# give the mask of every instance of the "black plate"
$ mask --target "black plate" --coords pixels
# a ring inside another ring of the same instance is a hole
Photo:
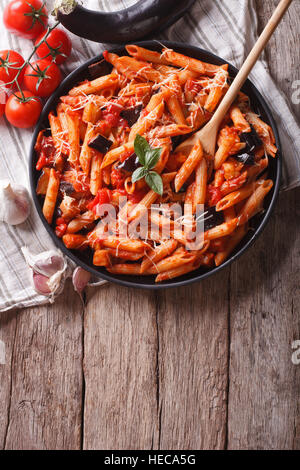
[[[260,114],[263,120],[271,125],[275,135],[278,151],[277,158],[269,158],[269,177],[274,181],[274,186],[266,198],[264,204],[265,212],[251,219],[251,224],[254,229],[250,231],[231,255],[221,266],[209,269],[201,267],[197,270],[180,277],[155,285],[154,276],[131,276],[110,274],[103,268],[97,268],[92,263],[92,253],[87,251],[83,252],[77,252],[67,249],[61,240],[56,236],[52,227],[48,224],[43,215],[41,201],[35,191],[39,174],[35,168],[37,157],[34,147],[38,133],[42,129],[49,127],[47,115],[50,111],[55,108],[61,95],[66,95],[75,84],[87,78],[89,65],[102,59],[102,54],[89,60],[70,74],[61,84],[49,99],[45,105],[34,132],[30,150],[30,159],[29,166],[31,190],[35,206],[46,229],[59,249],[76,263],[94,275],[122,285],[141,288],[158,289],[169,287],[175,287],[201,280],[218,272],[230,264],[249,248],[252,243],[258,238],[270,218],[279,190],[281,174],[281,147],[277,127],[267,103],[254,85],[248,79],[242,89],[251,98],[251,106],[253,110]],[[188,56],[219,65],[227,62],[212,53],[193,46],[189,46],[179,43],[164,41],[166,46]],[[161,45],[155,41],[143,41],[135,44],[157,51],[161,51]],[[112,52],[121,55],[127,55],[124,47],[113,48]],[[229,64],[229,71],[231,78],[236,75],[237,69]]]

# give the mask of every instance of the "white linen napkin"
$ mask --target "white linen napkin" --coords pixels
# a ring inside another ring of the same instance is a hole
[[[239,67],[249,52],[257,37],[257,19],[254,0],[196,0],[195,4],[185,16],[167,30],[155,38],[162,41],[166,39],[198,46],[211,51]],[[36,294],[31,285],[29,273],[20,249],[24,245],[28,246],[32,252],[38,253],[51,248],[53,244],[37,215],[36,211],[32,208],[31,216],[25,223],[15,227],[0,222],[0,312],[11,309],[47,303],[49,298]],[[251,76],[252,80],[260,90],[272,109],[279,128],[284,155],[282,189],[294,188],[300,184],[300,137],[299,126],[289,107],[287,99],[275,84],[268,71],[267,62],[263,59],[256,64]],[[20,130],[10,126],[4,118],[0,118],[0,163],[1,179],[8,179],[28,186],[28,159],[32,130]],[[67,74],[89,58],[111,46],[90,42],[70,34],[73,46],[72,55],[62,67],[62,71]],[[0,30],[1,49],[14,49],[27,58],[32,48],[32,42],[10,34],[1,25]],[[96,10],[114,11],[135,4],[136,0],[88,0],[83,2],[84,6]],[[4,7],[8,1],[0,0],[1,18]],[[50,12],[54,2],[46,1]]]

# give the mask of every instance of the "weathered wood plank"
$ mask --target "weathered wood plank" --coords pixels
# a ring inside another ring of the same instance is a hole
[[[272,37],[266,51],[266,55],[271,73],[282,90],[285,92],[291,107],[300,119],[300,103],[292,103],[292,95],[296,89],[292,86],[294,81],[299,80],[300,49],[299,45],[300,41],[299,35],[300,25],[300,2],[294,1],[290,6],[285,16]],[[261,31],[279,2],[276,0],[268,0],[262,1],[256,0],[256,4],[259,18],[259,31]]]
[[[98,292],[90,293],[85,315],[84,330],[84,363],[85,385],[84,434],[84,449],[149,449],[157,447],[158,435],[157,392],[157,333],[155,296],[153,292],[125,288],[111,284],[100,288]]]
[[[228,438],[228,448],[300,448],[299,367],[291,363],[291,342],[299,337],[299,256],[295,235],[297,228],[295,213],[300,195],[298,191],[282,195],[277,214],[256,245],[232,269],[230,296],[231,322],[231,339],[228,435],[226,439],[226,415],[228,351],[228,270],[201,284],[157,294],[130,290],[111,285],[92,292],[85,315],[84,368],[86,382],[84,420],[84,448],[89,449],[172,449],[223,448]],[[0,365],[0,447],[19,449],[79,449],[81,441],[82,385],[82,324],[79,301],[68,288],[66,294],[54,306],[29,309],[16,315],[12,313],[0,315],[0,339],[6,344],[6,365]],[[293,91],[292,84],[298,77],[300,59],[299,36],[300,3],[294,1],[286,18],[271,41],[267,53],[272,73],[290,98]],[[268,0],[258,2],[261,28],[279,1]],[[300,106],[290,103],[299,116]]]
[[[0,314],[0,342],[1,340],[0,349],[0,392],[0,449],[4,449],[6,440],[9,420],[10,408],[11,382],[11,365],[14,347],[14,343],[16,330],[16,311]]]
[[[159,337],[159,369],[160,385],[159,389],[160,409],[160,449],[223,449],[225,445],[226,432],[228,358],[228,296],[227,292],[229,271],[226,270],[214,277],[192,286],[165,291],[159,294],[158,311]]]
[[[299,405],[300,367],[292,364],[291,357],[292,353],[291,344],[293,340],[300,338],[300,319],[299,308],[300,302],[299,283],[300,279],[299,266],[299,200],[300,190],[282,194],[273,219],[260,239],[244,258],[232,268],[231,292],[230,296],[231,324],[230,377],[228,415],[228,448],[241,449],[285,449],[300,448],[300,412]],[[289,98],[291,98],[293,81],[298,79],[300,49],[294,45],[299,44],[300,4],[294,1],[285,19],[272,39],[267,51],[271,71]],[[259,25],[261,30],[269,17],[277,2],[269,0],[263,3],[257,1],[260,19]],[[300,106],[291,104],[299,116]]]
[[[264,234],[244,257],[242,263],[237,263],[232,267],[231,290],[231,334],[228,442],[228,449],[286,449],[299,448],[300,420],[298,404],[300,385],[300,367],[293,364],[291,359],[292,353],[291,343],[300,337],[300,322],[299,307],[300,303],[299,234],[299,204],[297,217],[297,206],[300,194],[300,190],[282,194],[276,213]]]
[[[8,346],[8,361],[11,354],[11,372],[10,400],[6,399],[6,406],[9,413],[8,420],[3,425],[5,429],[5,449],[79,449],[81,438],[82,373],[82,320],[81,305],[79,300],[74,294],[73,289],[69,284],[64,293],[53,306],[38,307],[21,311],[17,314],[6,334],[4,340]],[[10,381],[8,364],[5,381]],[[72,303],[65,301],[72,296]],[[5,317],[1,317],[1,322],[5,322]],[[11,353],[12,343],[14,343],[13,352]],[[5,316],[7,322],[9,314]]]

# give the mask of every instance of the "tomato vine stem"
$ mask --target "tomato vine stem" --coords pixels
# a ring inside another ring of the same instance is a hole
[[[30,61],[40,45],[46,42],[50,51],[46,56],[41,58],[40,60],[47,58],[47,57],[57,55],[57,50],[60,46],[56,49],[51,47],[46,41],[49,35],[60,23],[58,20],[52,27],[48,26],[45,34],[41,40],[34,46],[32,51],[28,58],[24,62],[21,67],[11,67],[18,70],[18,71],[14,79],[0,86],[0,88],[5,88],[9,85],[16,84],[17,89],[21,95],[21,97],[16,96],[14,92],[13,94],[21,101],[25,103],[26,99],[19,83],[18,79],[23,69],[28,65],[29,65],[35,70],[33,66],[30,63]]]

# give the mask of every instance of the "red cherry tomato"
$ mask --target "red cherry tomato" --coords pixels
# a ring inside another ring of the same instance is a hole
[[[0,117],[2,117],[5,111],[5,104],[0,103]]]
[[[3,19],[5,27],[11,32],[28,39],[34,39],[44,31],[46,27],[48,19],[48,14],[46,9],[40,0],[11,0],[5,8],[4,11]]]
[[[0,52],[0,85],[2,81],[5,84],[10,82],[17,76],[18,70],[14,67],[20,67],[24,64],[24,60],[22,56],[18,53],[12,50],[4,50]],[[21,84],[23,79],[24,73],[24,68],[18,78],[18,83]],[[7,88],[12,88],[12,85],[8,85]]]
[[[5,111],[5,107],[7,99],[7,95],[6,95],[5,91],[4,91],[0,89],[0,117],[3,116],[3,115]]]
[[[48,57],[51,59],[51,55],[54,62],[59,65],[63,63],[71,53],[72,46],[71,41],[66,33],[62,29],[56,28],[51,31],[46,40],[46,42],[44,42],[37,48],[36,53],[38,57],[43,58],[49,54],[52,54]],[[46,33],[42,33],[37,39],[35,43],[35,47],[42,40]],[[48,44],[54,50],[49,49]]]
[[[59,84],[61,80],[61,74],[58,66],[54,63],[46,59],[41,59],[32,63],[33,69],[30,64],[26,66],[24,74],[24,84],[25,88],[29,90],[37,96],[46,97],[53,93]]]
[[[5,114],[8,121],[14,126],[20,128],[29,128],[35,125],[40,115],[42,109],[42,105],[39,99],[30,92],[24,89],[23,93],[25,98],[25,102],[22,101],[21,94],[19,91],[15,95],[11,95],[8,100],[5,107]]]

